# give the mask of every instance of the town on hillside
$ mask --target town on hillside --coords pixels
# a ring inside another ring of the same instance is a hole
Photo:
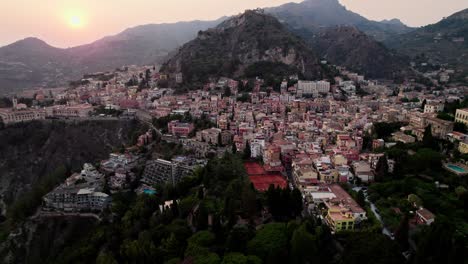
[[[137,138],[135,143],[109,154],[109,158],[96,164],[84,163],[82,170],[71,175],[62,183],[43,196],[41,206],[33,217],[62,216],[92,216],[100,220],[113,217],[109,213],[116,196],[129,191],[141,195],[162,197],[168,186],[177,186],[203,171],[217,170],[213,160],[222,164],[227,158],[229,169],[245,175],[255,191],[272,199],[283,190],[299,194],[299,207],[275,208],[275,204],[268,203],[253,219],[237,214],[236,223],[252,223],[259,226],[284,216],[284,210],[291,210],[290,215],[314,216],[334,234],[377,230],[390,239],[409,244],[404,249],[404,256],[408,258],[417,245],[414,238],[402,235],[401,225],[407,226],[407,233],[416,234],[434,222],[446,209],[433,199],[436,192],[445,197],[453,197],[451,190],[458,187],[458,196],[467,192],[458,182],[468,174],[468,137],[467,133],[468,115],[467,86],[439,89],[446,77],[441,73],[441,80],[432,79],[430,84],[424,85],[411,81],[399,85],[389,81],[369,80],[361,75],[336,66],[337,74],[334,78],[323,80],[302,80],[295,74],[275,83],[260,78],[246,79],[216,78],[185,93],[168,86],[172,79],[176,85],[183,82],[183,74],[161,74],[152,66],[129,66],[112,72],[89,74],[66,89],[42,89],[2,100],[11,107],[0,108],[0,118],[4,127],[35,120],[42,122],[92,120],[137,120],[148,129]],[[193,229],[199,227],[200,203],[188,209],[187,218]],[[177,199],[163,200],[158,211],[174,210],[184,202]],[[464,221],[462,215],[453,211],[451,217],[455,223]],[[214,215],[208,214],[206,225],[214,225]],[[404,192],[397,187],[403,182],[410,185]],[[427,191],[421,191],[420,186],[428,187]]]

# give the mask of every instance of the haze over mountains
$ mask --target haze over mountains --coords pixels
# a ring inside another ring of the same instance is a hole
[[[317,57],[323,57],[333,63],[346,66],[374,78],[392,78],[397,70],[409,64],[409,60],[376,41],[382,41],[388,46],[405,55],[413,55],[415,51],[424,46],[427,51],[426,56],[435,56],[435,61],[442,63],[446,53],[451,59],[446,62],[453,63],[466,64],[456,47],[460,46],[466,47],[466,42],[457,44],[450,42],[452,36],[464,36],[466,29],[460,24],[443,22],[414,31],[396,19],[378,22],[369,20],[348,10],[336,0],[307,0],[299,4],[293,3],[266,9],[265,12],[273,15],[293,33],[304,39],[311,50]],[[68,81],[81,77],[83,73],[111,70],[124,65],[139,64],[161,64],[168,60],[170,54],[176,52],[179,47],[196,37],[198,32],[214,27],[227,18],[221,18],[215,21],[197,21],[168,24],[152,24],[130,28],[117,35],[106,37],[90,44],[67,49],[53,48],[40,39],[30,38],[0,48],[0,93],[25,88],[46,86],[51,87],[66,85]],[[449,41],[437,42],[447,47],[442,53],[437,53],[438,46],[430,46],[433,42],[423,38],[433,39],[433,35],[440,33]],[[414,41],[412,36],[418,36]],[[459,28],[460,32],[454,33]]]
[[[43,41],[36,38],[28,38],[0,48],[0,92],[13,91],[18,88],[50,86],[50,87],[66,85],[69,80],[79,78],[85,73],[110,70],[126,65],[138,64],[139,65],[161,63],[168,54],[176,48],[194,38],[199,30],[204,30],[218,24],[223,18],[213,21],[201,21],[183,22],[168,24],[152,24],[130,28],[117,35],[106,37],[89,44],[67,49],[54,48]]]
[[[420,63],[428,62],[432,64],[441,65],[446,64],[453,67],[454,65],[458,70],[468,71],[468,8],[450,16],[437,23],[420,28],[408,33],[396,36],[393,38],[388,39],[384,42],[387,46],[411,57],[415,62]]]

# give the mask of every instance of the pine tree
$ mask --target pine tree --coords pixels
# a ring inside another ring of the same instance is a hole
[[[376,166],[376,176],[375,180],[378,182],[380,182],[384,180],[387,175],[388,171],[388,161],[386,155],[383,155],[379,160]]]
[[[251,151],[249,142],[247,141],[244,151],[243,158],[246,159],[250,159],[251,157]]]
[[[434,149],[436,147],[436,143],[434,138],[432,134],[432,129],[431,125],[428,125],[425,129],[423,139],[423,144],[425,147]]]
[[[405,249],[407,249],[409,245],[408,243],[409,235],[409,221],[408,216],[405,215],[401,221],[399,226],[395,232],[395,238],[401,246]]]

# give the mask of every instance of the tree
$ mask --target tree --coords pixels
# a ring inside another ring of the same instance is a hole
[[[224,97],[230,97],[232,95],[231,90],[229,87],[226,87],[224,91]]]
[[[409,218],[406,214],[402,219],[398,228],[396,229],[395,234],[395,238],[396,240],[400,245],[403,249],[407,249],[409,246],[409,241],[408,243],[409,235]]]
[[[296,216],[300,216],[303,209],[303,198],[301,192],[296,188],[292,191],[291,196],[291,203],[290,207],[293,215]]]
[[[421,105],[421,109],[424,110],[425,108],[425,106],[427,103],[426,99],[424,99]]]
[[[233,142],[232,145],[232,153],[235,154],[237,153],[237,147],[235,142]]]
[[[265,225],[259,230],[257,232],[255,236],[252,240],[248,242],[247,247],[249,253],[257,256],[264,260],[264,262],[271,263],[286,263],[284,257],[288,247],[288,238],[286,234],[286,224],[282,223],[271,223]]]
[[[343,264],[362,264],[366,263],[379,264],[384,264],[405,263],[404,259],[399,250],[398,245],[383,234],[366,232],[349,234],[346,239],[343,254],[341,259]]]
[[[246,145],[244,149],[243,158],[244,159],[246,160],[251,158],[251,151],[249,142],[247,141]]]
[[[364,192],[361,190],[359,190],[358,194],[357,192],[357,197],[356,202],[362,207],[364,207],[366,204]]]
[[[432,134],[432,129],[431,125],[428,125],[425,129],[423,137],[423,145],[426,147],[434,149],[437,145],[434,138]]]
[[[247,242],[253,238],[255,234],[253,230],[251,230],[248,226],[244,225],[235,225],[230,231],[226,241],[226,250],[232,252],[240,252],[244,253],[246,252],[246,248]]]
[[[118,263],[112,254],[113,253],[107,252],[101,252],[96,260],[96,264],[116,264]]]
[[[388,161],[386,155],[383,155],[379,160],[376,166],[376,175],[375,180],[378,182],[382,182],[386,177],[388,173]]]
[[[308,231],[304,223],[300,227],[295,230],[291,239],[291,249],[292,263],[302,264],[303,263],[315,263],[318,253],[317,237],[310,233]]]
[[[455,122],[454,125],[454,131],[460,132],[463,133],[467,133],[468,131],[468,130],[467,126],[463,123],[459,122]]]

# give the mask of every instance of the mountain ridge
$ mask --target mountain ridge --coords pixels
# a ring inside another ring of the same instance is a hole
[[[163,66],[161,71],[172,73],[182,73],[186,81],[204,82],[206,77],[217,76],[237,77],[242,76],[246,68],[260,62],[278,63],[292,67],[304,75],[310,77],[319,75],[318,59],[300,38],[291,33],[274,17],[261,12],[249,10],[242,14],[234,17],[223,22],[215,28],[198,33],[198,37],[181,47],[176,55],[169,59]]]
[[[400,52],[412,58],[417,64],[426,63],[447,67],[454,67],[468,73],[468,8],[454,14],[436,23],[419,28],[410,33],[400,35],[384,42],[387,46]]]

